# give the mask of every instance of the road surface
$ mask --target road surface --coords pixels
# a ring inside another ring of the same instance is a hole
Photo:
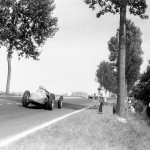
[[[91,100],[83,98],[73,99],[75,98],[70,98],[64,99],[63,104],[63,106],[60,110],[57,106],[51,111],[42,106],[29,105],[29,107],[27,108],[22,107],[21,101],[21,97],[1,96],[0,97],[0,141],[6,139],[11,136],[13,136],[20,133],[33,128],[39,125],[57,118],[67,114],[70,113],[74,112],[74,111],[82,109],[89,106],[92,106],[93,104]]]

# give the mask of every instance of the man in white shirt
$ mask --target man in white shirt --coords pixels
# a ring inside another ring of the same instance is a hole
[[[102,103],[104,100],[104,96],[101,88],[99,86],[98,91],[98,99],[100,104],[99,107],[99,111],[102,112]]]

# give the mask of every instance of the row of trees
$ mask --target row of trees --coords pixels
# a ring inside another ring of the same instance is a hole
[[[125,108],[126,90],[125,69],[126,47],[126,10],[128,7],[130,14],[131,14],[140,16],[143,20],[144,19],[149,17],[145,15],[145,11],[147,7],[146,0],[135,0],[137,1],[131,0],[84,0],[86,4],[89,4],[89,7],[93,9],[94,11],[95,7],[98,8],[99,8],[99,13],[98,11],[97,16],[98,18],[106,13],[108,13],[109,12],[113,14],[120,13],[120,21],[119,44],[118,63],[118,90],[117,95],[118,93],[117,106],[117,112],[119,116],[124,117],[125,115]]]
[[[8,69],[8,73],[6,89],[6,92],[8,95],[10,87],[11,71],[11,60],[13,56],[14,51],[17,51],[19,60],[22,57],[29,58],[33,58],[34,60],[38,60],[38,56],[40,55],[40,52],[38,48],[44,44],[47,38],[52,38],[58,30],[57,24],[58,20],[56,17],[52,17],[52,13],[55,8],[54,0],[1,0],[0,3],[0,45],[3,46],[7,47],[7,53]]]
[[[141,47],[142,41],[141,36],[142,34],[139,28],[136,27],[131,20],[127,20],[127,29],[126,34],[127,40],[126,42],[128,49],[126,49],[126,72],[125,72],[128,96],[131,96],[140,101],[139,104],[141,104],[141,108],[140,108],[142,111],[142,105],[148,106],[147,107],[147,115],[150,116],[150,105],[149,107],[150,99],[150,60],[145,72],[141,74],[140,73],[140,67],[142,63],[142,56],[143,52]],[[117,32],[116,36],[111,38],[108,43],[108,47],[110,52],[109,58],[110,62],[106,62],[104,61],[99,64],[96,73],[97,80],[101,86],[102,86],[107,90],[116,94],[117,94],[118,88],[117,82],[118,74],[118,64],[117,66],[118,60],[118,47],[117,49],[119,37],[118,36],[118,29]],[[131,25],[129,29],[128,27],[129,23]]]
[[[142,33],[139,28],[135,26],[133,22],[131,20],[127,20],[126,25],[126,55],[125,76],[127,92],[128,95],[130,91],[131,91],[136,81],[139,79],[140,75],[140,67],[143,61],[142,59],[142,55],[143,53],[141,45],[142,43]],[[118,28],[116,35],[110,38],[110,39],[108,42],[108,48],[110,52],[109,58],[110,62],[106,62],[104,61],[100,63],[96,72],[96,76],[100,85],[104,87],[107,90],[116,94],[117,94],[118,88],[117,82],[118,78],[118,71],[119,45],[119,30]]]

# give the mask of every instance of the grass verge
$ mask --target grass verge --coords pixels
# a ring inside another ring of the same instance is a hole
[[[95,108],[91,108],[84,111],[74,115],[48,127],[19,140],[19,141],[13,143],[0,149],[5,150],[150,150],[150,134],[149,127],[145,121],[140,116],[128,113],[127,116],[127,123],[122,123],[117,120],[115,115],[109,116],[105,116],[101,114]]]

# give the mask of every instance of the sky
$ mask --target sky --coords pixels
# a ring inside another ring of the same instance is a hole
[[[53,16],[58,17],[58,24],[59,30],[54,37],[47,40],[45,44],[42,48],[42,52],[39,58],[41,60],[36,61],[31,58],[29,59],[21,58],[21,60],[18,60],[17,55],[14,53],[12,61],[12,70],[10,88],[10,92],[24,92],[25,90],[36,91],[39,85],[43,85],[51,92],[58,94],[62,94],[66,93],[71,94],[72,92],[79,91],[85,92],[89,94],[97,92],[97,89],[99,85],[95,80],[95,74],[98,66],[102,60],[108,61],[109,52],[107,43],[111,37],[115,35],[117,30],[119,26],[119,14],[116,15],[108,14],[105,15],[100,18],[96,18],[96,14],[97,10],[93,11],[81,0],[55,0],[56,8],[54,11]],[[143,41],[142,45],[143,55],[143,63],[141,67],[141,73],[145,70],[150,59],[150,37],[149,39],[150,31],[149,25],[150,23],[150,19],[142,20],[138,17],[127,14],[127,18],[132,19],[136,26],[139,27],[143,34],[142,37]],[[7,68],[6,49],[2,47],[0,50],[0,91],[5,91],[6,87],[7,73]],[[146,0],[149,7],[146,13],[150,15],[150,1]]]

